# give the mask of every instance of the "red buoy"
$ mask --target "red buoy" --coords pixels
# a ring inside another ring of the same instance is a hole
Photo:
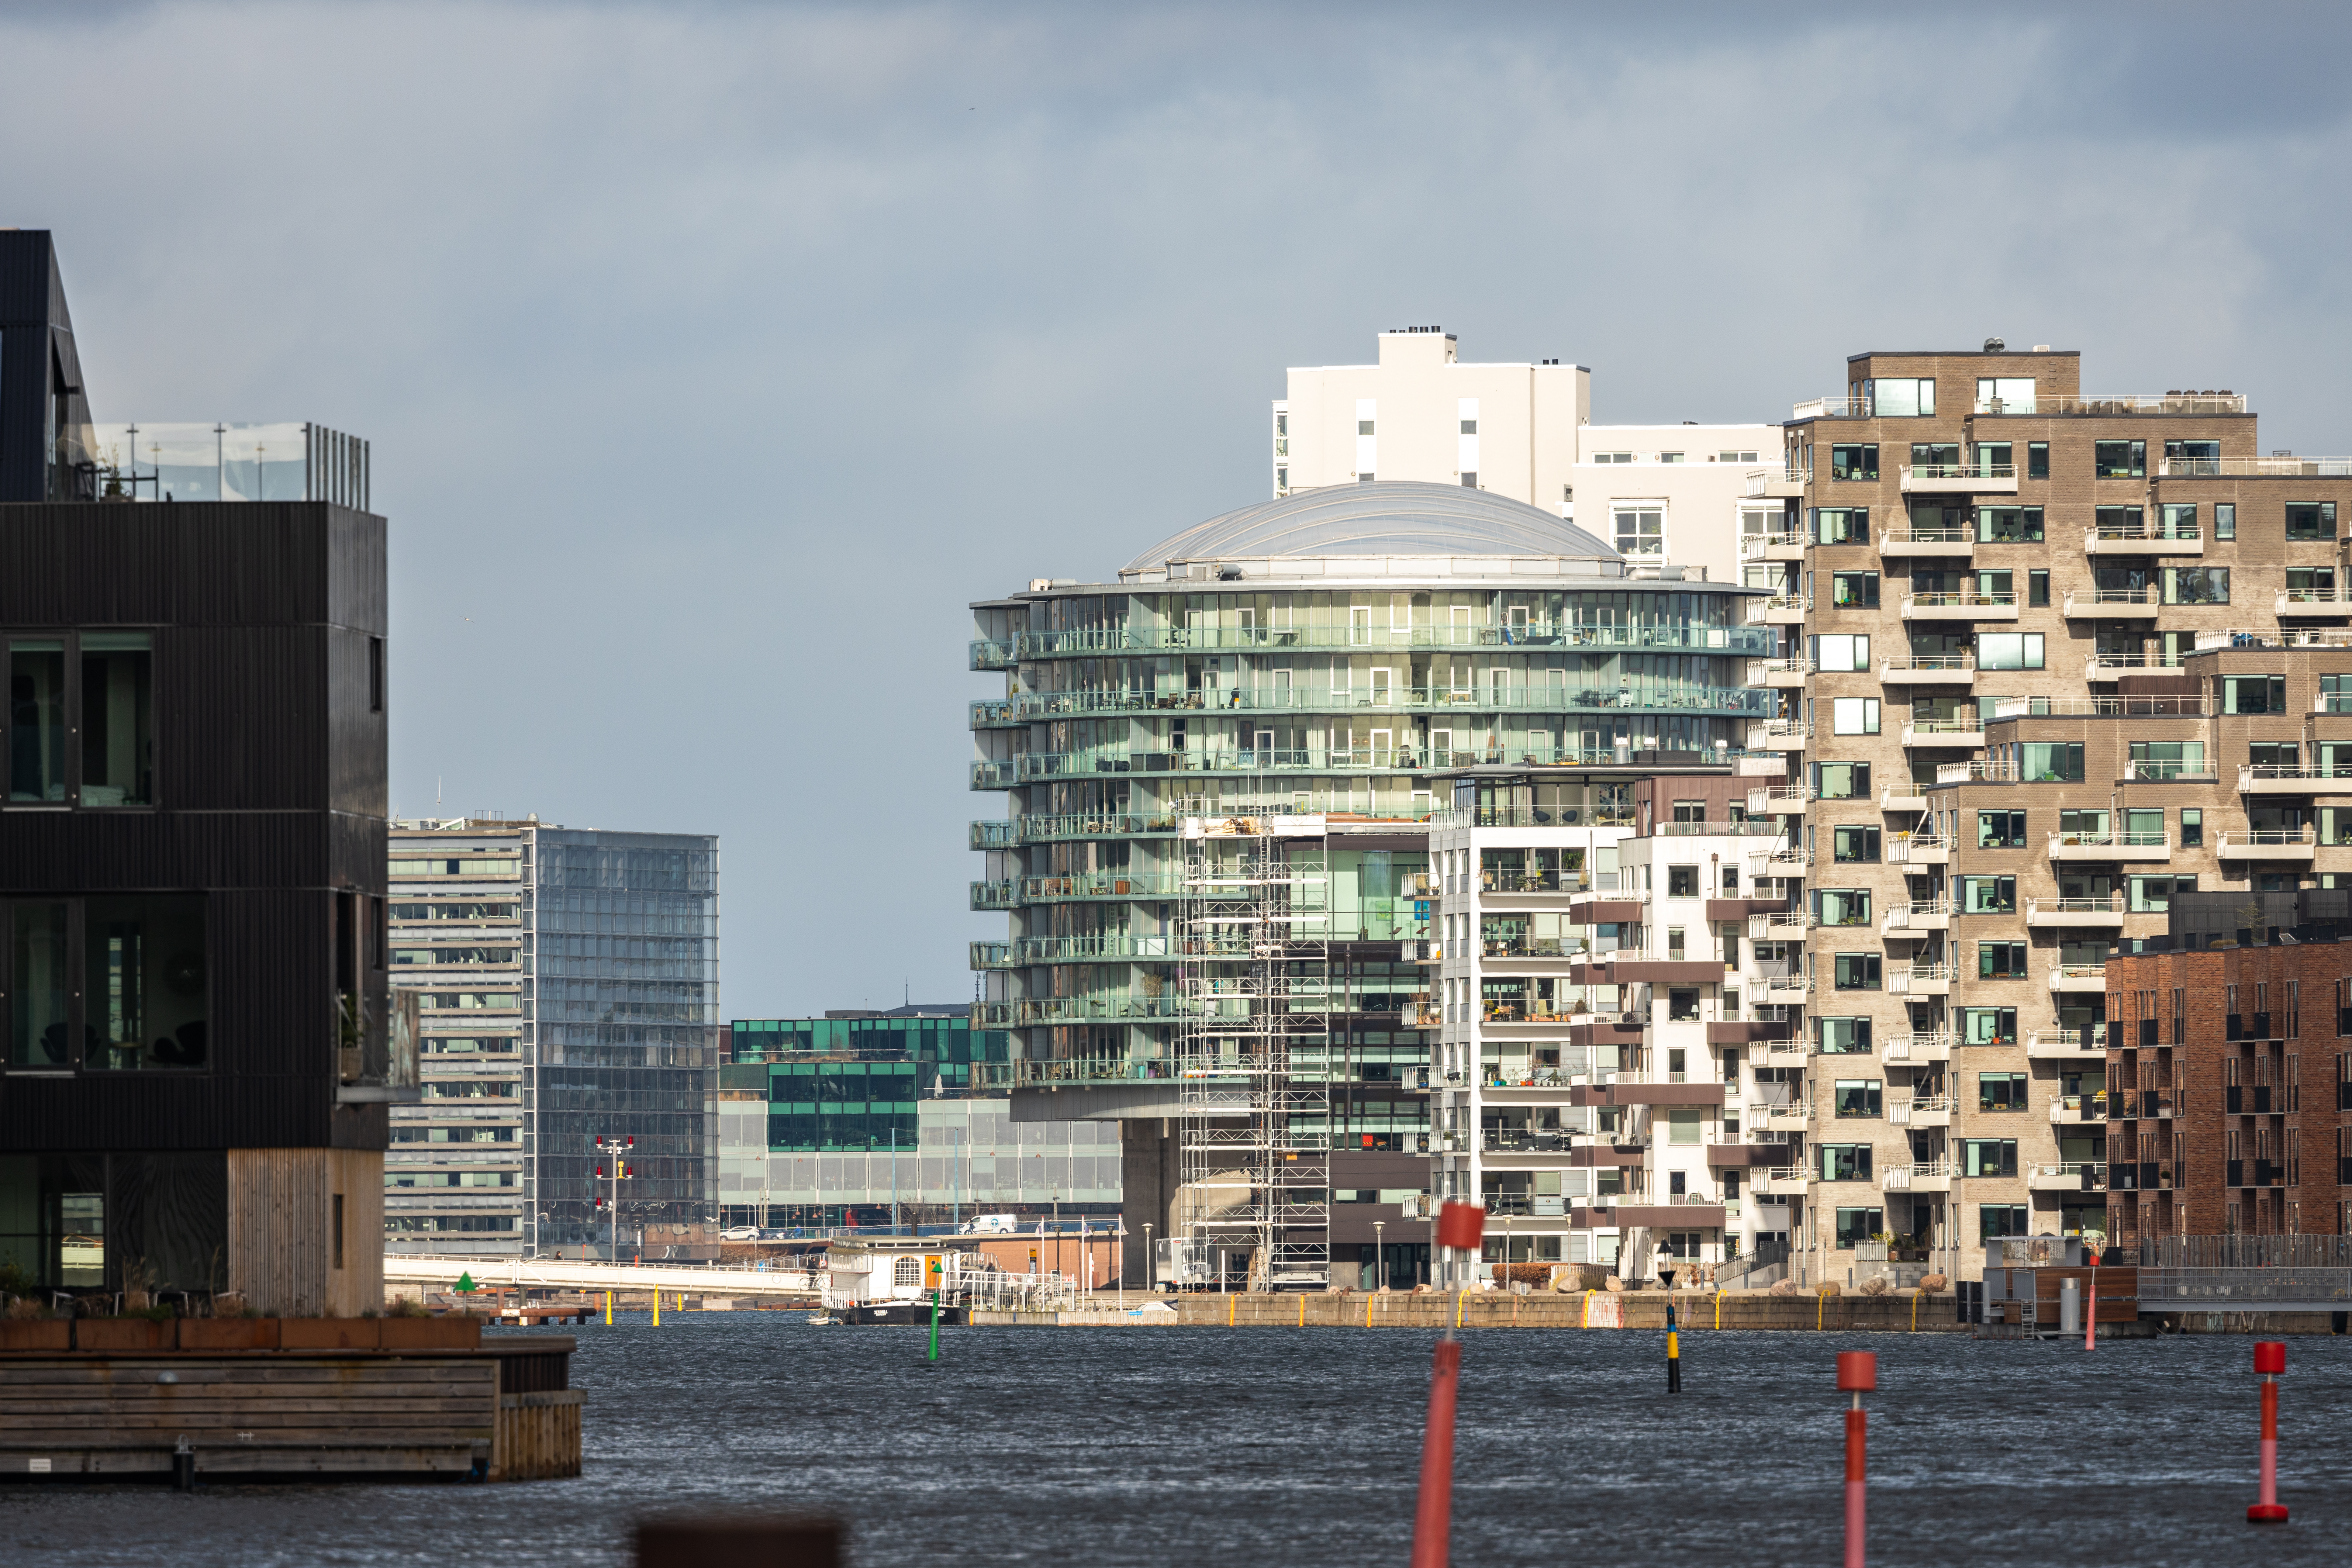
[[[2260,1500],[2247,1509],[2248,1522],[2284,1522],[2288,1518],[2288,1510],[2276,1500],[2276,1479],[2278,1376],[2284,1371],[2285,1347],[2283,1342],[2257,1342],[2254,1346],[2254,1369],[2261,1378]]]

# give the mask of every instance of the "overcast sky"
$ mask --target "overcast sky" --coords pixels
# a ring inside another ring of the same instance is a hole
[[[1175,528],[1265,496],[1265,412],[1286,365],[1364,362],[1384,325],[1443,322],[1472,360],[1562,358],[1593,367],[1596,420],[1768,420],[1843,384],[1843,356],[1867,348],[1971,347],[1988,334],[2082,350],[2086,392],[2228,386],[2253,394],[2265,447],[2352,451],[2344,13],[2289,6],[1949,7],[1917,24],[1897,8],[1252,5],[0,5],[0,224],[56,229],[97,418],[312,420],[367,437],[393,540],[394,805],[405,815],[496,809],[573,825],[721,835],[725,1013],[739,1017],[971,995],[964,942],[1003,928],[965,910],[966,822],[1003,804],[966,791],[969,602],[1045,575],[1095,578]]]

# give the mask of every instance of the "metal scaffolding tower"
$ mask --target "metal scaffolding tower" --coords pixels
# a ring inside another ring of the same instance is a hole
[[[1321,816],[1190,816],[1181,825],[1184,862],[1178,977],[1186,1004],[1181,1041],[1181,1177],[1191,1196],[1182,1228],[1193,1258],[1222,1274],[1229,1258],[1245,1258],[1250,1289],[1322,1289],[1329,1282],[1330,1126],[1328,951],[1332,934],[1332,889],[1325,822]]]

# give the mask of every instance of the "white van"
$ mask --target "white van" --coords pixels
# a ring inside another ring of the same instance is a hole
[[[959,1226],[959,1234],[974,1235],[1007,1235],[1019,1233],[1021,1226],[1018,1216],[1008,1214],[981,1215]]]

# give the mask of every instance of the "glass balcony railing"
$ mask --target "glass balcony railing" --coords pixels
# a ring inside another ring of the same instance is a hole
[[[1183,890],[1183,879],[1179,873],[1108,871],[1061,876],[1034,876],[970,882],[970,908],[978,910],[1010,909],[1031,903],[1109,899],[1174,897]]]
[[[1723,747],[1704,753],[1593,751],[1575,747],[1494,745],[1435,750],[1411,746],[1166,752],[1028,752],[1014,760],[1014,783],[1034,783],[1056,778],[1113,774],[1246,773],[1269,772],[1409,773],[1468,766],[1610,765],[1644,764],[1659,761],[1714,763],[1748,753],[1744,747]],[[974,763],[972,788],[1010,787],[1006,783],[981,782],[981,769],[1005,765]]]
[[[1311,626],[1118,626],[1019,633],[1012,644],[1014,658],[1032,659],[1177,650],[1493,648],[1517,647],[1601,650],[1612,648],[1761,655],[1774,651],[1774,638],[1748,626],[1685,622],[1612,623],[1529,621],[1506,624],[1400,626],[1366,623]],[[975,661],[985,648],[993,651],[1004,644],[976,642],[971,645]],[[1709,592],[1709,584],[1693,584],[1693,591]]]
[[[1360,690],[1295,687],[1161,692],[1141,689],[1097,689],[1023,693],[1010,699],[985,700],[970,704],[970,724],[974,728],[1102,714],[1160,711],[1312,712],[1391,711],[1538,711],[1615,710],[1707,711],[1752,716],[1771,711],[1770,694],[1749,687],[1692,683],[1573,686],[1562,684],[1465,687],[1373,687]]]
[[[101,424],[92,426],[99,492],[106,498],[147,502],[328,501],[364,511],[370,505],[372,469],[370,442],[317,425],[299,422],[256,424],[194,423]]]

